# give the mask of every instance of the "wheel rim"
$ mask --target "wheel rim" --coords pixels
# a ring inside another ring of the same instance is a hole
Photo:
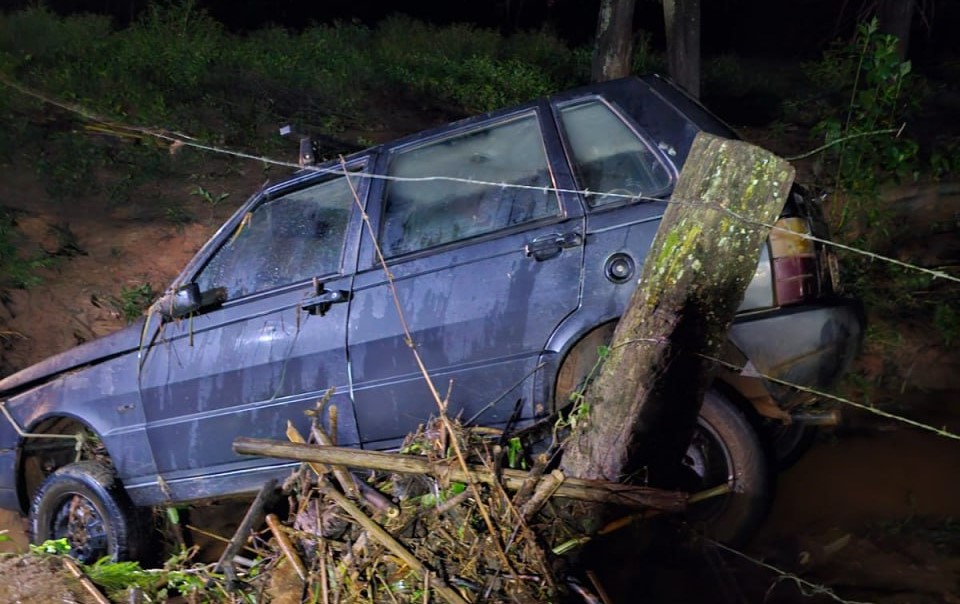
[[[90,499],[78,493],[70,493],[60,501],[52,520],[51,535],[53,539],[65,538],[70,546],[70,554],[80,562],[91,563],[108,554],[108,539],[106,526],[102,516]]]
[[[701,418],[698,422],[692,439],[683,460],[683,465],[695,475],[696,485],[690,490],[699,492],[726,484],[734,492],[736,487],[736,476],[731,452],[713,428]],[[697,521],[708,522],[722,515],[729,503],[729,494],[710,498],[691,506],[691,514]]]

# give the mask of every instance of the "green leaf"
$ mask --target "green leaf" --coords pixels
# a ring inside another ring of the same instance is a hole
[[[31,544],[29,547],[31,553],[43,555],[64,555],[69,553],[71,548],[66,538],[61,538],[54,540],[48,540],[38,545]]]
[[[175,507],[167,507],[166,512],[167,518],[170,523],[174,525],[179,525],[180,521],[179,510]]]

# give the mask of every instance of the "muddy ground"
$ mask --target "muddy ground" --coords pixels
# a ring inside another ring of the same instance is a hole
[[[853,409],[844,409],[845,425],[824,433],[806,457],[782,474],[772,512],[758,537],[742,552],[812,582],[830,586],[843,599],[875,602],[960,603],[960,442]],[[4,374],[125,325],[122,291],[146,285],[161,291],[229,213],[267,179],[282,176],[279,169],[264,170],[262,164],[211,157],[170,157],[172,172],[134,187],[123,201],[110,200],[102,191],[67,200],[52,197],[41,173],[25,156],[0,167],[0,204],[12,211],[23,239],[20,248],[53,257],[52,265],[38,272],[43,281],[27,289],[7,289],[0,305]],[[700,555],[678,552],[629,559],[635,552],[621,542],[597,569],[621,602],[640,601],[640,596],[663,602],[810,602],[793,582],[730,553]],[[856,368],[859,379],[849,393],[895,404],[892,409],[924,422],[960,433],[960,354],[937,338],[930,325],[906,322],[890,327],[900,333],[896,352],[869,349]],[[10,586],[30,583],[21,573],[47,573],[46,566],[28,570],[0,560],[0,602],[32,601]],[[3,545],[8,552],[25,547],[22,520],[4,511],[0,524],[15,541]],[[209,529],[227,532],[233,520],[197,512],[195,519]],[[198,187],[230,196],[216,207],[191,193]],[[110,165],[98,167],[97,177],[107,184],[117,178]],[[904,243],[923,249],[923,242]],[[813,601],[829,601],[822,594]]]

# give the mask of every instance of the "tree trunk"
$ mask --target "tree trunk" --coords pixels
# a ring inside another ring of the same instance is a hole
[[[568,476],[615,481],[639,466],[668,471],[678,467],[692,435],[703,396],[716,366],[704,357],[717,357],[757,262],[759,250],[769,230],[761,224],[772,224],[781,212],[795,173],[786,161],[755,146],[702,133],[697,136],[645,262],[639,284],[617,326],[608,355],[598,377],[584,393],[589,416],[584,429],[575,431],[563,455],[562,468]],[[595,531],[600,511],[592,510],[585,529]]]
[[[630,75],[633,45],[633,17],[635,0],[601,0],[598,18],[596,40],[592,62],[591,79],[595,82],[610,80]]]
[[[893,35],[898,38],[897,48],[899,57],[902,61],[906,58],[909,47],[912,19],[914,11],[915,0],[880,0],[877,9],[879,32]]]
[[[669,74],[673,81],[694,97],[698,99],[700,92],[700,0],[663,0],[668,68]]]

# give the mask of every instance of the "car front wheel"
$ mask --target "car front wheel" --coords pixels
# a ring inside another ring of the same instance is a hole
[[[707,537],[731,545],[740,545],[752,536],[767,513],[772,495],[773,483],[765,453],[757,433],[747,418],[730,399],[714,388],[706,392],[695,432],[683,462],[695,477],[692,490],[704,490],[726,484],[730,489],[729,493],[713,497],[691,505],[687,513],[688,520],[701,528]]]
[[[34,498],[30,510],[30,525],[32,540],[36,543],[65,538],[70,547],[70,555],[82,563],[92,563],[106,556],[113,561],[136,558],[139,533],[135,510],[109,467],[99,462],[84,461],[61,467],[45,479]]]

